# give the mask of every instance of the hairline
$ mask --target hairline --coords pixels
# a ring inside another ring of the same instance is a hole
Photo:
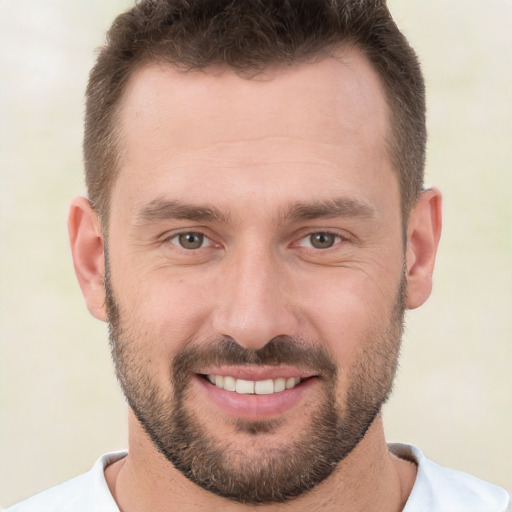
[[[111,209],[111,200],[114,187],[121,171],[122,161],[126,151],[126,144],[123,136],[122,109],[126,103],[127,89],[136,76],[145,70],[154,67],[165,69],[171,68],[179,72],[185,73],[197,71],[206,72],[216,68],[229,71],[245,79],[252,80],[269,70],[276,70],[319,62],[328,58],[341,59],[340,53],[352,49],[365,58],[375,73],[382,88],[387,111],[387,128],[383,138],[386,153],[398,183],[400,207],[403,228],[405,232],[410,211],[414,206],[418,198],[409,198],[405,197],[402,179],[402,172],[399,167],[399,158],[397,154],[400,150],[399,135],[401,121],[399,120],[400,110],[395,105],[390,89],[378,68],[361,45],[348,39],[338,43],[328,45],[312,53],[301,56],[292,60],[276,59],[271,60],[257,68],[236,68],[223,61],[213,62],[205,66],[191,66],[164,56],[144,54],[135,63],[123,82],[121,90],[113,106],[109,121],[109,128],[106,142],[114,154],[112,160],[113,168],[109,170],[109,178],[106,182],[107,186],[107,191],[99,205],[91,203],[99,218],[104,232],[108,231]]]

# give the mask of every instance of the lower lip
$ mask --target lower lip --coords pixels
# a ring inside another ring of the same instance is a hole
[[[313,377],[304,380],[293,388],[276,393],[266,395],[246,394],[242,394],[222,389],[215,386],[205,379],[196,375],[194,380],[207,395],[209,399],[227,414],[236,418],[252,420],[261,420],[274,418],[284,413],[301,402],[305,395],[311,391],[315,384],[317,379]]]

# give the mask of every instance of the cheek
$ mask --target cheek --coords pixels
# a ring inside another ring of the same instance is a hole
[[[389,327],[398,296],[400,279],[399,273],[387,282],[361,270],[349,269],[338,269],[337,275],[325,281],[322,286],[308,287],[307,293],[303,293],[308,302],[301,308],[307,316],[306,323],[313,328],[312,337],[325,345],[341,369],[352,367],[356,362],[361,351],[373,342],[382,338]]]
[[[113,285],[115,297],[120,310],[123,333],[122,337],[135,345],[139,353],[143,353],[146,360],[150,361],[153,371],[165,377],[169,375],[169,369],[176,351],[193,338],[197,338],[204,326],[207,315],[204,291],[194,280],[176,276],[167,271],[138,272],[134,268],[128,275],[130,279],[117,279]]]

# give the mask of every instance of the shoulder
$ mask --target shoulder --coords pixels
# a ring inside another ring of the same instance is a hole
[[[396,444],[391,444],[388,449],[397,456],[416,462],[418,468],[416,481],[403,512],[506,512],[511,498],[504,489],[484,481],[466,473],[443,467],[426,458],[420,450],[410,445]]]
[[[127,452],[114,452],[103,455],[94,465],[90,471],[44,491],[8,508],[5,512],[67,512],[71,511],[78,512],[92,511],[99,512],[119,512],[115,502],[110,493],[104,475],[104,468],[125,456]]]

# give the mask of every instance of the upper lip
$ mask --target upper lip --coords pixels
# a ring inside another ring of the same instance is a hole
[[[229,365],[218,367],[210,367],[200,371],[199,374],[204,375],[213,375],[230,376],[239,379],[254,381],[259,381],[271,379],[297,377],[303,379],[318,375],[315,373],[294,367],[288,366],[234,366]]]

